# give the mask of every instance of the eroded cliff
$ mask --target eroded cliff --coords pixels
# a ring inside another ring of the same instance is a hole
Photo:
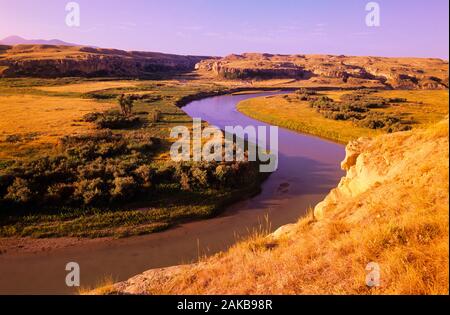
[[[0,77],[18,77],[22,76],[41,77],[54,77],[77,76],[96,77],[103,76],[126,77],[137,77],[149,75],[162,71],[192,71],[197,63],[207,57],[173,55],[158,53],[133,51],[129,52],[120,50],[75,46],[31,45],[17,45],[15,46],[0,46]]]
[[[299,80],[308,80],[318,83],[332,84],[343,83],[351,83],[355,85],[378,86],[399,89],[444,89],[448,87],[448,62],[439,59],[425,58],[397,58],[363,57],[321,55],[280,55],[249,53],[241,55],[232,55],[219,59],[215,58],[202,61],[195,66],[197,70],[212,74],[220,78],[229,79],[252,80],[258,80],[280,78],[289,78]]]

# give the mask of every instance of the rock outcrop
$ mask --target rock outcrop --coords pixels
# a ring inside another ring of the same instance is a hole
[[[216,58],[202,61],[195,66],[197,70],[211,73],[219,78],[228,79],[250,80],[254,79],[258,80],[280,78],[288,78],[300,80],[321,79],[338,79],[345,83],[351,80],[364,80],[368,83],[375,81],[389,88],[402,89],[448,89],[448,62],[439,59],[411,58],[350,57],[344,56],[316,55],[283,55],[253,54],[233,55],[220,59]]]
[[[190,71],[194,69],[195,65],[207,57],[185,56],[148,52],[129,52],[121,50],[74,46],[30,45],[17,45],[15,46],[0,46],[0,77],[18,77],[22,76],[39,77],[58,77],[73,76],[96,77],[104,76],[127,77],[140,77],[163,71]]]
[[[332,190],[330,194],[320,203],[315,207],[314,212],[315,218],[320,220],[325,218],[327,213],[333,209],[344,200],[348,200],[360,196],[371,189],[385,184],[386,182],[393,181],[411,172],[411,168],[415,167],[438,151],[440,146],[448,142],[448,139],[442,138],[433,142],[426,142],[415,150],[410,150],[417,138],[406,137],[402,138],[402,134],[398,134],[395,139],[391,135],[382,136],[375,140],[367,138],[362,138],[348,144],[346,148],[346,157],[341,166],[343,170],[347,171],[347,175],[343,178],[336,189]],[[400,142],[398,148],[394,150],[383,150],[383,142],[393,141],[392,138]],[[443,125],[448,124],[448,120],[439,124]]]

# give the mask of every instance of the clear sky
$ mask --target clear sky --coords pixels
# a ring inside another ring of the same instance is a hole
[[[69,28],[65,23],[67,0],[0,0],[0,38],[15,34],[30,39],[60,39],[65,41],[102,47],[130,50],[160,51],[169,53],[207,55],[226,55],[231,53],[260,52],[289,54],[294,53],[313,53],[361,55],[436,57],[448,59],[449,51],[449,0],[378,0],[381,10],[381,27],[367,27],[365,20],[366,14],[365,7],[369,0],[126,0],[77,0],[81,9],[81,27]]]

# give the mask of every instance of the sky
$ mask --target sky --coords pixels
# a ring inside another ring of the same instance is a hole
[[[449,0],[376,0],[380,8],[380,27],[368,27],[366,23],[366,4],[371,0],[127,0],[76,0],[80,7],[80,27],[70,27],[66,25],[66,5],[69,0],[0,0],[0,39],[15,34],[28,39],[58,39],[79,44],[128,50],[156,51],[168,53],[217,56],[247,52],[260,52],[286,54],[331,54],[389,56],[436,57],[449,60]]]

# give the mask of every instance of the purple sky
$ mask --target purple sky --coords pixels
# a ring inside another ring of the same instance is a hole
[[[42,38],[47,39],[56,38],[69,42],[129,50],[161,51],[169,53],[207,55],[226,55],[231,53],[260,52],[289,54],[294,53],[315,53],[361,55],[435,57],[448,59],[449,53],[449,0],[377,0],[381,8],[381,27],[370,28],[365,25],[365,6],[370,0],[127,0],[77,0],[81,7],[81,25],[77,28],[70,28],[65,25],[65,6],[68,0],[0,0],[0,38],[12,35],[17,35],[30,39]]]

